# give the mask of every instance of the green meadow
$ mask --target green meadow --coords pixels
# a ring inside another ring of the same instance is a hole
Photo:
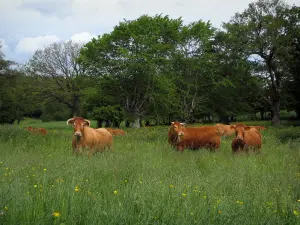
[[[239,155],[233,156],[231,152],[231,138],[223,138],[219,152],[211,152],[203,150],[176,152],[168,145],[167,138],[168,127],[156,127],[136,129],[126,129],[128,135],[114,137],[114,150],[96,154],[92,159],[84,155],[77,157],[72,154],[71,142],[73,129],[64,122],[53,122],[43,123],[33,120],[25,120],[19,125],[10,125],[0,126],[0,224],[144,224],[263,224],[300,224],[300,129],[296,127],[270,128],[262,132],[263,140],[261,154]],[[49,134],[44,136],[28,132],[24,127],[29,126],[48,128]]]

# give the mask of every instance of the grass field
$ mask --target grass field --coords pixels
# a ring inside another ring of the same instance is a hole
[[[231,138],[222,140],[220,152],[213,153],[204,150],[176,152],[167,143],[167,127],[142,128],[138,130],[128,128],[126,137],[114,137],[114,152],[99,153],[91,158],[84,156],[73,157],[71,147],[72,127],[63,122],[40,123],[39,121],[22,121],[20,126],[0,126],[0,224],[146,224],[295,224],[300,224],[300,130],[295,127],[276,129],[270,128],[263,132],[263,147],[260,155],[245,155],[231,156]],[[45,136],[29,133],[23,127],[28,125],[47,128],[50,133]]]

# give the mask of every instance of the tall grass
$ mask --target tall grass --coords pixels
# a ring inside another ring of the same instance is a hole
[[[263,132],[263,147],[260,155],[245,155],[231,156],[230,138],[222,140],[220,152],[214,153],[204,150],[176,152],[167,143],[167,127],[133,129],[129,129],[127,136],[114,137],[114,150],[100,153],[91,158],[84,156],[73,156],[71,147],[72,127],[65,128],[65,122],[58,123],[43,123],[43,127],[52,128],[47,136],[30,133],[24,129],[11,126],[0,126],[0,224],[7,224],[300,224],[300,144],[287,142],[281,143],[277,131],[271,128]]]

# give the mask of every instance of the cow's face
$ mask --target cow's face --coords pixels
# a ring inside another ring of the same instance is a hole
[[[171,129],[173,133],[177,134],[179,138],[183,137],[184,135],[184,129],[186,126],[186,124],[184,123],[176,122],[172,122],[171,125]]]
[[[90,121],[87,120],[83,118],[79,117],[74,117],[76,118],[69,119],[67,122],[67,124],[72,124],[73,126],[74,132],[74,136],[77,136],[75,137],[80,138],[82,136],[84,129],[85,126],[90,126]]]
[[[244,139],[244,135],[245,131],[251,130],[250,129],[250,127],[248,126],[246,126],[242,124],[238,124],[235,126],[234,126],[229,127],[233,130],[235,130],[235,135],[236,135],[235,139],[240,142],[242,142]]]

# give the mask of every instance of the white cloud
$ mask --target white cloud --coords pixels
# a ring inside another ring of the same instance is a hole
[[[60,39],[58,36],[54,35],[45,35],[47,36],[30,37],[26,37],[20,40],[15,49],[15,50],[17,53],[28,54],[32,54],[37,50],[43,48],[48,45],[53,44],[51,43],[60,41]]]
[[[86,32],[83,32],[75,34],[69,39],[67,40],[71,40],[75,42],[83,42],[85,43],[91,41],[92,38],[97,36],[95,35],[91,35],[90,33]]]
[[[60,39],[65,40],[70,39],[76,41],[80,40],[87,41],[91,39],[94,35],[98,35],[112,31],[114,26],[125,18],[129,20],[135,19],[144,14],[152,15],[159,14],[168,15],[172,18],[182,17],[185,23],[196,21],[201,19],[205,21],[210,20],[213,26],[220,27],[221,23],[229,20],[237,12],[241,12],[248,7],[248,4],[257,0],[229,0],[225,1],[215,0],[206,1],[206,0],[147,0],[63,0],[59,1],[55,0],[0,0],[0,19],[1,23],[0,38],[5,39],[7,44],[11,50],[15,50],[13,54],[13,59],[18,61],[21,56],[29,57],[36,49]],[[300,0],[283,0],[289,4],[293,4],[300,5]],[[56,38],[48,38],[56,35]]]

